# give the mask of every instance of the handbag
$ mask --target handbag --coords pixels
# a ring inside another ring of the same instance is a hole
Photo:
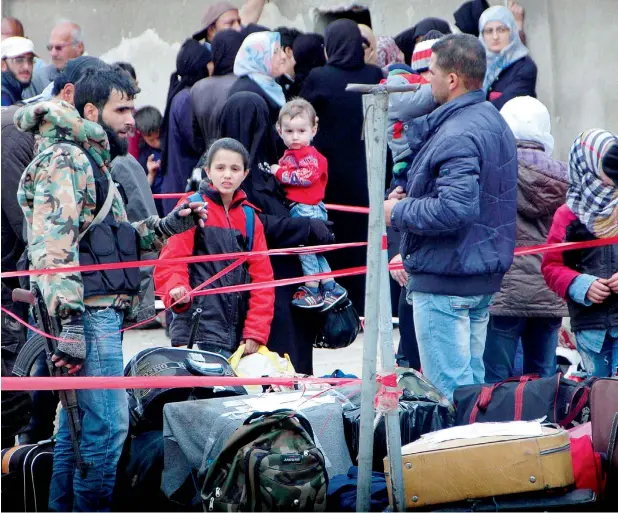
[[[323,324],[313,345],[315,348],[326,349],[338,349],[347,347],[355,341],[360,331],[361,327],[360,318],[351,301],[347,299],[340,304],[335,306],[323,314]]]

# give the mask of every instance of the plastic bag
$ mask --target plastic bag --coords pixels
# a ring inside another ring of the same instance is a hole
[[[270,351],[262,344],[257,352],[243,357],[245,346],[243,343],[230,358],[229,362],[236,375],[240,377],[246,377],[257,378],[266,376],[273,377],[286,377],[295,375],[295,370],[287,353],[282,357],[276,353]],[[245,388],[249,394],[258,394],[263,392],[262,386],[258,385],[247,385]]]

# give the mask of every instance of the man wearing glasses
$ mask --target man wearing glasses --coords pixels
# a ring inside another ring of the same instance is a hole
[[[36,69],[32,81],[32,85],[24,96],[24,98],[29,98],[41,94],[46,87],[56,78],[65,67],[68,61],[84,54],[84,45],[82,31],[80,27],[76,24],[68,21],[64,21],[56,25],[52,30],[47,48],[50,53],[52,63],[39,69]]]
[[[10,37],[1,42],[1,68],[2,72],[1,85],[1,106],[9,106],[21,101],[22,96],[22,92],[30,83],[32,79],[35,53],[33,44],[31,40],[21,37]]]

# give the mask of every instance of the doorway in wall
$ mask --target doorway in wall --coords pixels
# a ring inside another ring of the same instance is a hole
[[[323,33],[329,24],[339,19],[349,19],[359,24],[364,24],[372,28],[371,15],[369,8],[360,4],[352,3],[339,9],[325,10],[318,9],[315,24],[315,28],[317,32]]]

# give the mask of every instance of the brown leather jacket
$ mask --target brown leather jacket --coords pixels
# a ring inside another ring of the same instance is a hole
[[[518,155],[517,230],[516,247],[524,247],[545,243],[555,211],[565,202],[568,182],[567,173],[567,165],[563,162],[554,160],[545,154],[541,145],[526,141],[517,141]],[[500,292],[496,296],[490,312],[494,315],[517,317],[568,317],[568,311],[565,302],[548,288],[541,272],[541,254],[536,255],[516,256],[512,265],[503,280]]]

